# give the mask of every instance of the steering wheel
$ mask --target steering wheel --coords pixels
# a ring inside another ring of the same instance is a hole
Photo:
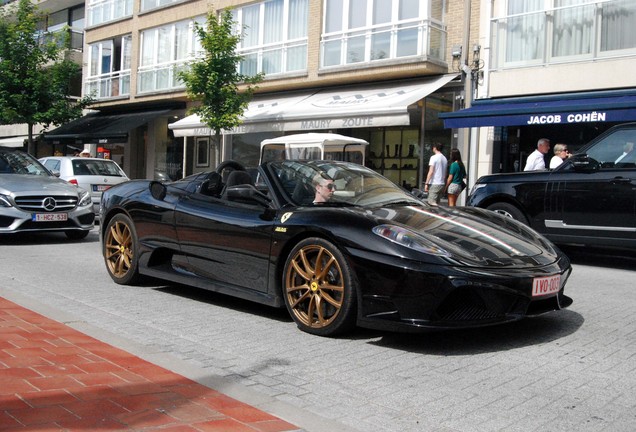
[[[243,164],[233,160],[227,160],[219,164],[215,170],[216,173],[222,174],[222,172],[226,169],[228,169],[240,171],[244,171],[246,170]]]

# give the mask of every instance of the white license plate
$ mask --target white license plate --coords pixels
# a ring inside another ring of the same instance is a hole
[[[534,278],[533,283],[532,296],[535,297],[543,296],[556,293],[560,290],[561,282],[561,275],[553,275],[553,276]]]
[[[65,221],[67,221],[68,217],[67,213],[37,213],[32,215],[32,221],[39,222]]]
[[[93,185],[93,191],[100,192],[102,192],[107,190],[112,186],[110,185]]]

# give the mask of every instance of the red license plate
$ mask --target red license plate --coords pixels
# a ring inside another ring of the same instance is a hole
[[[538,297],[553,294],[559,291],[561,286],[561,275],[554,275],[552,276],[533,278],[533,282],[532,297]]]

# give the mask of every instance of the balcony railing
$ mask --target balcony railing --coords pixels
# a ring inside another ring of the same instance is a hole
[[[85,95],[90,95],[97,99],[104,99],[130,95],[130,80],[131,70],[125,70],[87,78],[85,82]]]
[[[492,31],[491,70],[531,66],[592,60],[600,58],[616,57],[636,54],[636,0],[597,0],[581,4],[507,16],[502,18],[496,18],[491,21]]]
[[[171,90],[184,89],[185,85],[178,77],[178,72],[185,69],[187,65],[186,61],[181,60],[171,62],[163,63],[159,65],[143,66],[138,69],[137,78],[138,82],[137,86],[139,94],[144,93]]]
[[[241,49],[237,52],[244,57],[240,65],[240,72],[251,77],[262,71],[268,75],[282,74],[299,71],[303,71],[307,69],[307,37],[283,43],[276,43]]]
[[[323,34],[321,42],[321,68],[390,60],[401,60],[411,58],[423,58],[445,61],[446,43],[446,31],[443,24],[428,20],[411,20],[387,25],[385,24],[339,32]]]

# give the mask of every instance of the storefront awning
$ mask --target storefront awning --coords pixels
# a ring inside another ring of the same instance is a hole
[[[470,108],[454,112],[439,114],[446,128],[458,128],[492,126],[505,126],[561,124],[575,124],[584,123],[636,121],[636,88],[626,90],[618,90],[524,97],[476,100]]]
[[[18,136],[14,137],[4,138],[0,139],[0,147],[9,147],[18,148],[23,146],[26,139],[28,139],[28,136]]]
[[[122,142],[127,140],[129,131],[138,127],[169,111],[170,110],[160,110],[135,113],[117,114],[90,114],[72,121],[44,134],[44,140],[50,140],[73,139],[82,140],[96,140],[102,142]]]
[[[408,108],[457,77],[454,73],[410,82],[406,84],[364,85],[335,89],[330,89],[262,98],[255,97],[249,105],[243,116],[243,122],[239,127],[222,133],[234,134],[258,132],[328,130],[348,128],[395,126],[410,124]],[[203,136],[212,134],[210,130],[195,113],[168,126],[176,136]]]

